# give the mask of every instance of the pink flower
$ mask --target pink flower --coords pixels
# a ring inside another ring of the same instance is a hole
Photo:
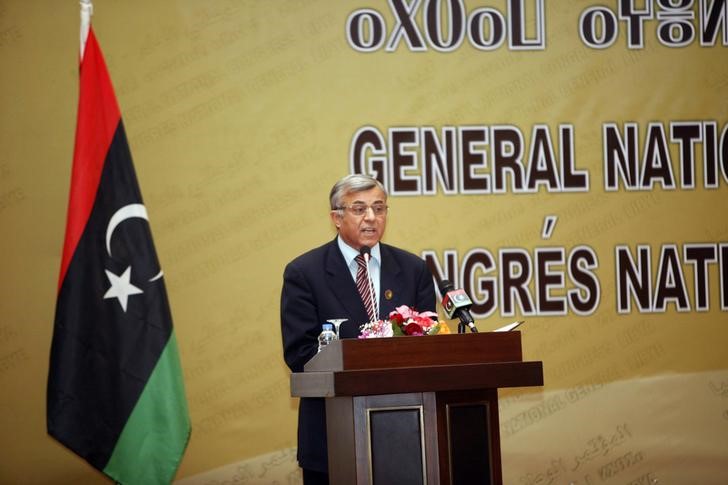
[[[420,313],[416,311],[405,305],[397,307],[394,311],[390,313],[390,319],[395,315],[399,315],[406,321],[412,318],[424,317],[422,318],[438,317],[437,313],[429,311],[423,312]]]
[[[403,304],[390,313],[387,320],[380,320],[364,324],[360,328],[360,334],[359,338],[373,338],[388,337],[406,335],[433,335],[439,333],[441,327],[437,319],[437,313],[429,311],[420,313]]]

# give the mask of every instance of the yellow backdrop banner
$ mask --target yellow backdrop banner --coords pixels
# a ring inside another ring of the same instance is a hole
[[[545,387],[502,391],[500,411],[505,483],[512,484],[728,484],[728,132],[728,3],[724,0],[623,0],[562,2],[539,0],[151,1],[96,1],[93,25],[109,66],[165,277],[183,365],[193,431],[177,480],[183,484],[300,483],[295,457],[297,401],[289,394],[289,372],[283,363],[278,310],[283,268],[292,258],[335,237],[328,215],[328,190],[339,177],[356,171],[377,176],[390,191],[388,226],[384,241],[422,255],[435,273],[468,292],[481,333],[520,319],[525,358],[544,361]],[[106,483],[104,478],[45,434],[45,387],[73,148],[78,82],[78,4],[73,2],[5,0],[0,2],[0,147],[0,226],[4,228],[0,290],[0,413],[3,417],[1,483]]]

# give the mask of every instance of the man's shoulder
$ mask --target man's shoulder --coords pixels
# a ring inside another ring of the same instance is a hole
[[[330,251],[337,246],[334,240],[321,245],[321,246],[311,249],[296,257],[288,263],[287,267],[298,267],[312,265],[318,265],[325,261]]]
[[[404,263],[417,264],[424,264],[424,260],[419,256],[411,252],[398,247],[386,244],[380,242],[383,258],[388,257],[386,256],[392,257],[397,260]]]

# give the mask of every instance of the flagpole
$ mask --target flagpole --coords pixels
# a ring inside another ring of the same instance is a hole
[[[80,60],[83,60],[85,46],[89,31],[91,23],[91,17],[93,13],[93,6],[91,0],[80,0],[81,11],[80,14],[81,18],[80,37]]]

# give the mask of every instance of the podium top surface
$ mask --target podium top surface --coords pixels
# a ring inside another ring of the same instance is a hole
[[[333,341],[303,366],[305,372],[336,371],[403,368],[427,366],[479,364],[501,362],[522,362],[521,332],[488,332],[473,334],[458,334],[427,336],[409,336],[367,339],[346,339]]]

